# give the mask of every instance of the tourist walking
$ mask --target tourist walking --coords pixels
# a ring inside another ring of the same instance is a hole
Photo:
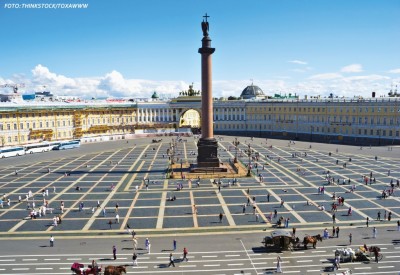
[[[54,238],[51,234],[50,241],[50,247],[54,247]]]
[[[352,233],[350,233],[349,236],[349,243],[351,246],[352,242]]]
[[[148,253],[149,254],[150,254],[151,244],[148,238],[146,238],[145,243],[145,247]]]
[[[188,253],[188,251],[186,247],[184,247],[183,251],[183,255],[182,262],[184,260],[188,261],[187,255]]]
[[[340,228],[338,227],[336,227],[336,237],[339,238],[339,234]]]
[[[222,211],[221,213],[220,211],[219,218],[219,222],[222,223],[223,215]]]
[[[175,238],[173,241],[173,250],[175,251],[177,248],[177,242]]]
[[[120,220],[119,214],[116,214],[115,218],[115,222],[118,224],[119,224],[119,220]]]
[[[170,253],[169,258],[169,263],[168,267],[170,267],[172,265],[174,268],[175,266],[174,262],[174,258],[172,254],[173,253]]]
[[[112,249],[114,261],[115,260],[117,259],[116,252],[116,246],[114,245]]]
[[[138,265],[137,260],[137,255],[134,251],[132,258],[133,262],[133,266],[137,266]]]
[[[369,227],[369,217],[367,217],[366,220],[366,227]]]
[[[377,237],[377,230],[375,226],[372,231],[373,235],[372,233],[374,239],[375,238]]]
[[[373,253],[374,253],[375,258],[375,262],[378,263],[379,262],[378,255],[379,257],[379,252],[377,247],[374,247]]]
[[[281,265],[282,261],[279,255],[277,258],[277,267],[276,272],[278,273],[282,273],[282,270],[281,267],[282,269]]]

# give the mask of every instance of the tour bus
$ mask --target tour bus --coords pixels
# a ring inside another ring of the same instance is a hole
[[[50,146],[50,143],[44,142],[46,143],[30,144],[24,145],[26,155],[27,154],[31,154],[41,152],[47,152],[51,150],[52,150],[52,146]]]
[[[70,141],[60,142],[60,144],[54,147],[54,150],[62,150],[76,148],[80,147],[80,140],[74,140]]]
[[[59,141],[52,141],[54,142],[51,141],[49,142],[50,146],[50,150],[54,150],[55,148],[55,147],[59,146],[61,142]]]
[[[25,154],[25,150],[24,147],[18,146],[20,147],[12,147],[4,148],[0,148],[0,158],[4,158],[8,157],[24,155]]]

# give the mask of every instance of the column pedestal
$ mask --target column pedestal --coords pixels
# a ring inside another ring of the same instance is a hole
[[[219,167],[220,163],[218,157],[218,143],[216,139],[214,138],[200,138],[197,145],[198,147],[198,155],[197,159],[198,167]]]

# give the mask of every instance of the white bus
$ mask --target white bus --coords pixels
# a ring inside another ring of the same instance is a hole
[[[31,154],[41,152],[47,152],[51,150],[54,147],[50,146],[50,143],[45,142],[47,143],[30,144],[24,145],[26,155],[27,154]]]
[[[73,140],[69,141],[64,141],[59,144],[59,145],[54,147],[53,150],[60,150],[71,149],[80,147],[80,140]]]
[[[59,141],[51,141],[49,142],[50,146],[50,150],[54,150],[55,147],[59,146],[61,142]]]
[[[24,147],[7,147],[5,148],[0,148],[0,158],[4,158],[8,157],[24,155],[25,154],[25,150]]]

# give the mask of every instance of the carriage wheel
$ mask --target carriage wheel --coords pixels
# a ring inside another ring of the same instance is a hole
[[[383,256],[380,252],[378,255],[378,259],[380,262],[383,258]]]

